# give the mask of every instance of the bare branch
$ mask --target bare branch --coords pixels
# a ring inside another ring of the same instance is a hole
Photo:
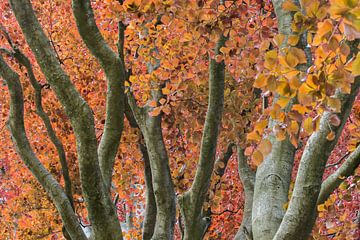
[[[348,177],[352,174],[359,165],[360,163],[360,146],[358,146],[348,157],[342,165],[331,175],[322,183],[320,193],[317,201],[317,205],[324,203],[328,198],[333,191]]]
[[[124,83],[126,79],[127,75],[125,67],[123,48],[124,40],[124,31],[125,27],[120,21],[119,26],[119,41],[118,46],[119,52],[119,56],[111,49],[101,34],[96,24],[90,0],[73,0],[73,11],[79,32],[86,45],[94,56],[99,60],[100,64],[104,70],[107,80],[106,116],[103,134],[98,149],[100,167],[103,178],[108,191],[110,190],[113,168],[117,151],[119,146],[123,127],[125,104]]]
[[[0,56],[0,74],[5,80],[9,88],[10,96],[10,107],[9,126],[14,144],[17,152],[26,165],[38,180],[53,200],[56,207],[63,221],[67,231],[73,239],[87,239],[78,223],[76,216],[69,200],[59,184],[45,168],[39,160],[31,148],[30,144],[26,135],[24,124],[24,101],[22,89],[18,74],[16,73],[6,64],[1,55]]]
[[[109,194],[104,187],[100,169],[97,151],[97,143],[94,125],[94,120],[92,111],[76,89],[66,72],[62,68],[47,38],[36,17],[33,9],[30,0],[10,0],[10,5],[25,36],[27,42],[35,56],[40,67],[45,76],[64,108],[66,113],[70,120],[75,133],[80,170],[80,175],[82,187],[87,205],[87,208],[95,237],[99,239],[117,239],[122,236],[121,229],[116,213]]]
[[[255,177],[255,173],[250,167],[247,162],[247,158],[244,154],[244,151],[239,145],[237,149],[238,157],[238,168],[239,176],[244,187],[245,201],[242,220],[241,225],[234,239],[235,240],[245,240],[252,239],[252,213],[253,201],[254,191]]]

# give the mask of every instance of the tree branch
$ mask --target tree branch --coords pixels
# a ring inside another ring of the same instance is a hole
[[[254,190],[255,178],[255,173],[250,167],[247,162],[247,159],[244,154],[244,151],[239,145],[237,149],[238,159],[238,170],[240,179],[243,185],[245,197],[245,201],[242,220],[241,225],[234,239],[235,240],[252,240],[252,210]]]
[[[281,224],[275,236],[274,240],[281,239],[305,239],[310,233],[315,220],[314,213],[321,186],[322,177],[328,157],[335,146],[340,136],[351,110],[360,86],[360,77],[356,77],[349,95],[341,94],[337,94],[342,103],[341,109],[343,110],[337,115],[341,121],[340,127],[332,126],[330,130],[329,119],[333,113],[329,112],[324,113],[320,121],[320,126],[318,131],[312,134],[307,143],[301,159],[298,172],[292,197],[290,201],[289,206]],[[330,132],[334,130],[336,138],[331,141],[327,140],[327,136]]]
[[[119,23],[119,41],[118,46],[119,52],[119,56],[111,49],[102,36],[96,24],[90,0],[73,0],[73,11],[79,32],[86,45],[94,56],[99,60],[100,64],[104,70],[107,80],[106,116],[103,134],[101,138],[98,150],[100,167],[103,178],[108,191],[110,190],[113,168],[123,129],[124,113],[125,106],[124,83],[126,79],[126,73],[123,50],[124,38],[124,30],[125,26],[121,23]]]
[[[319,196],[317,201],[317,205],[324,203],[335,189],[348,177],[352,174],[359,165],[360,163],[360,146],[358,146],[348,157],[342,165],[331,175],[322,183]]]
[[[94,234],[97,239],[118,239],[122,236],[119,222],[109,194],[104,187],[99,165],[98,161],[97,144],[92,111],[76,89],[69,77],[61,67],[53,50],[50,45],[49,40],[44,33],[36,17],[31,4],[29,0],[10,0],[10,4],[20,26],[25,36],[27,42],[35,56],[41,69],[64,108],[66,113],[70,120],[75,133],[80,170],[80,178],[85,199],[87,203],[87,208],[89,215],[89,219],[92,225]]]
[[[48,193],[53,200],[55,205],[58,210],[67,231],[70,235],[72,239],[87,239],[78,223],[77,218],[73,210],[69,200],[59,184],[45,168],[36,156],[31,147],[25,132],[24,121],[24,101],[22,89],[18,74],[13,71],[5,62],[0,54],[0,76],[4,78],[8,86],[10,94],[10,115],[8,124],[15,147],[19,155],[29,169]]]
[[[197,168],[195,177],[191,187],[185,194],[179,197],[179,202],[185,225],[184,239],[201,239],[209,224],[208,217],[202,217],[202,208],[210,186],[210,182],[214,167],[218,134],[221,121],[224,104],[225,65],[224,61],[218,62],[211,58],[210,62],[209,73],[209,95],[208,106],[202,138],[199,161]],[[227,37],[221,35],[217,43],[215,50],[215,54],[220,54],[220,48],[224,46],[227,39]]]
[[[74,208],[73,203],[73,199],[71,185],[71,180],[69,174],[68,168],[65,151],[63,146],[61,142],[57,136],[51,124],[50,118],[48,116],[45,112],[42,105],[42,97],[41,90],[42,92],[42,87],[37,80],[34,74],[32,66],[29,59],[22,53],[18,47],[14,45],[9,35],[4,26],[0,24],[0,28],[6,36],[7,40],[13,49],[14,52],[10,54],[17,59],[19,63],[25,67],[27,71],[29,79],[35,91],[35,100],[36,110],[38,115],[42,120],[46,128],[48,134],[57,151],[60,161],[63,176],[65,184],[65,192],[70,202],[72,207]]]

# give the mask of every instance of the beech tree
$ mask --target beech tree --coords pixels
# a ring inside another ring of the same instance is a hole
[[[335,201],[330,195],[350,176],[355,174],[360,162],[360,123],[358,94],[360,83],[360,0],[264,0],[198,1],[118,0],[97,1],[83,0],[64,1],[56,0],[10,0],[0,4],[2,9],[0,63],[0,75],[4,82],[4,115],[8,116],[7,124],[16,153],[49,196],[61,219],[63,236],[67,239],[133,239],[141,237],[130,231],[142,229],[142,239],[284,239],[308,239],[319,215]],[[136,202],[146,206],[136,228],[133,221],[139,213],[132,210]],[[236,235],[214,230],[223,220],[231,230],[238,229]],[[345,144],[346,154],[342,157],[332,150],[344,147],[339,140],[350,132]],[[240,218],[218,220],[216,216],[227,213],[235,214],[240,211]],[[324,179],[326,166],[340,166]],[[239,210],[224,208],[221,203],[232,206],[241,201]],[[122,214],[127,218],[125,230],[121,228]],[[132,202],[123,210],[124,198]],[[242,189],[235,184],[237,178],[241,181]],[[352,232],[358,233],[354,219]],[[2,151],[11,153],[12,149],[3,147]],[[9,170],[3,166],[3,176]],[[11,235],[7,229],[2,233]]]

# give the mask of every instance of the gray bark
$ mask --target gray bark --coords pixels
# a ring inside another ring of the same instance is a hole
[[[326,162],[331,152],[336,144],[352,108],[355,99],[357,95],[360,84],[360,78],[358,77],[352,87],[350,95],[338,94],[342,102],[342,111],[337,115],[341,121],[341,125],[337,127],[332,125],[330,130],[329,117],[334,113],[325,112],[322,117],[320,123],[320,127],[318,131],[312,134],[307,143],[302,156],[292,196],[288,208],[281,224],[274,238],[275,239],[306,239],[310,233],[315,220],[313,216],[314,211],[316,211],[316,206],[321,186],[322,178]],[[335,133],[335,140],[329,141],[326,137],[332,129]]]
[[[169,239],[173,239],[176,212],[175,193],[173,184],[170,172],[168,156],[163,139],[161,126],[162,116],[161,114],[157,116],[150,116],[149,112],[153,109],[147,106],[143,108],[139,108],[130,90],[128,93],[128,101],[137,122],[143,134],[148,153],[150,164],[152,180],[152,184],[155,197],[156,207],[157,210],[155,227],[152,239],[156,240]],[[161,98],[161,90],[159,91],[153,91],[152,95],[154,100],[157,101]]]
[[[342,165],[332,174],[324,181],[321,185],[320,193],[317,201],[317,205],[322,204],[326,201],[331,194],[344,180],[347,177],[354,173],[355,169],[359,166],[360,162],[360,146],[358,146],[355,150],[355,151],[351,153]]]
[[[258,167],[256,174],[256,178],[254,190],[252,217],[252,227],[254,239],[261,240],[265,240],[272,239],[281,223],[283,217],[285,213],[284,205],[288,202],[288,193],[291,181],[291,177],[296,149],[291,143],[289,137],[282,141],[276,140],[274,136],[270,136],[269,139],[272,144],[272,151],[265,159],[262,164]],[[287,36],[291,35],[291,25],[293,17],[291,13],[282,9],[283,0],[273,0],[274,7],[278,22],[279,32],[285,36],[283,47],[286,47]],[[274,124],[276,124],[274,120],[270,119],[270,128]],[[298,1],[294,0],[294,4],[298,4]],[[305,46],[306,44],[299,43]],[[289,109],[292,103],[287,108]]]
[[[250,167],[247,162],[247,159],[244,154],[243,150],[239,146],[237,150],[238,152],[238,171],[241,182],[242,182],[245,196],[245,202],[243,212],[243,216],[241,225],[234,239],[235,240],[253,240],[252,227],[252,210],[254,190],[255,177],[255,173]]]
[[[73,0],[73,11],[79,32],[86,45],[94,56],[98,59],[102,68],[104,69],[107,80],[106,109],[106,118],[102,137],[98,149],[100,167],[104,182],[108,190],[110,190],[113,168],[117,151],[118,149],[123,128],[125,101],[124,88],[124,84],[126,77],[126,73],[122,50],[123,46],[123,41],[119,42],[119,56],[110,48],[102,36],[96,24],[93,11],[89,0]],[[119,28],[119,40],[123,40],[124,28]]]
[[[190,189],[183,195],[179,199],[180,208],[184,223],[184,234],[183,239],[197,240],[202,238],[210,223],[210,219],[202,214],[203,209],[203,204],[206,198],[209,189],[211,176],[213,172],[214,167],[216,150],[219,127],[221,123],[222,113],[224,105],[224,93],[225,71],[225,65],[224,61],[217,63],[213,58],[210,62],[209,74],[209,101],[202,138],[200,153],[200,157],[194,181]],[[221,35],[215,50],[215,54],[220,54],[220,48],[224,45],[227,38]]]
[[[68,233],[72,239],[86,240],[87,239],[82,230],[68,198],[57,181],[53,177],[50,172],[48,172],[39,160],[31,148],[30,144],[26,135],[24,124],[24,98],[21,85],[18,74],[13,71],[5,62],[0,54],[0,75],[6,82],[8,86],[10,95],[10,112],[8,124],[15,147],[18,154],[29,169],[51,197],[59,213]]]
[[[70,120],[75,133],[78,157],[80,168],[80,177],[85,200],[87,204],[87,208],[95,239],[122,239],[122,235],[120,225],[112,202],[103,182],[98,161],[97,147],[97,143],[94,126],[94,121],[91,109],[75,88],[69,77],[61,67],[55,54],[50,45],[49,40],[44,33],[35,15],[29,0],[11,0],[10,3],[19,24],[25,36],[26,40],[35,56],[38,63],[47,80],[56,94]]]
[[[152,176],[149,156],[148,155],[148,151],[146,146],[143,142],[143,138],[142,134],[139,138],[139,148],[141,152],[143,157],[144,165],[145,185],[146,189],[145,196],[146,194],[145,215],[144,220],[142,228],[142,240],[150,240],[153,235],[155,227],[157,210],[154,192],[152,184]],[[127,120],[128,118],[129,123],[132,128],[139,128],[139,127],[129,105],[129,104],[126,100],[125,107],[125,113]]]
[[[145,179],[146,191],[146,205],[144,223],[143,221],[142,238],[144,240],[149,240],[153,237],[155,227],[157,210],[154,192],[152,185],[152,179],[150,163],[149,157],[148,155],[146,146],[140,142],[139,146],[143,156],[144,162]]]

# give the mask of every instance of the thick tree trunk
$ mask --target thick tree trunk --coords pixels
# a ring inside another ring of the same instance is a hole
[[[276,140],[274,136],[270,136],[269,139],[272,144],[272,151],[258,168],[256,174],[253,203],[252,216],[252,225],[254,239],[259,240],[268,240],[273,238],[280,224],[285,213],[284,205],[288,202],[288,194],[296,149],[291,143],[289,137],[282,141]],[[291,33],[292,13],[282,9],[283,0],[273,0],[273,3],[278,22],[279,33],[283,34],[287,38]],[[270,119],[270,129],[276,122]],[[298,0],[293,2],[298,5]]]
[[[128,101],[137,122],[143,134],[150,162],[152,181],[152,185],[154,193],[156,205],[156,220],[155,227],[152,239],[156,240],[169,239],[173,239],[174,228],[176,217],[176,212],[175,193],[170,171],[168,155],[165,146],[163,138],[161,124],[162,118],[161,114],[157,116],[150,116],[149,113],[153,109],[147,106],[142,108],[138,107],[135,99],[131,92],[128,92]],[[154,91],[152,93],[153,98],[156,102],[162,97],[161,90]]]
[[[360,78],[356,78],[355,83],[353,84],[351,93],[348,95],[341,94],[337,96],[342,100],[342,112],[337,114],[342,123],[339,127],[333,126],[329,127],[329,117],[334,113],[326,112],[322,116],[320,123],[320,127],[318,131],[312,134],[308,141],[303,154],[300,164],[292,196],[289,205],[289,207],[281,224],[273,240],[288,239],[306,239],[311,232],[315,219],[313,215],[316,210],[316,206],[321,186],[322,178],[326,162],[331,152],[335,146],[349,115],[355,99],[357,95],[360,84]],[[331,141],[327,140],[327,136],[331,130],[336,132],[336,139]]]
[[[172,183],[167,153],[163,139],[161,127],[161,117],[156,117],[147,120],[148,124],[149,124],[143,132],[145,141],[148,151],[150,162],[152,178],[152,182],[156,203],[156,222],[154,232],[152,239],[172,239],[175,221],[176,213],[175,195],[173,183]]]

